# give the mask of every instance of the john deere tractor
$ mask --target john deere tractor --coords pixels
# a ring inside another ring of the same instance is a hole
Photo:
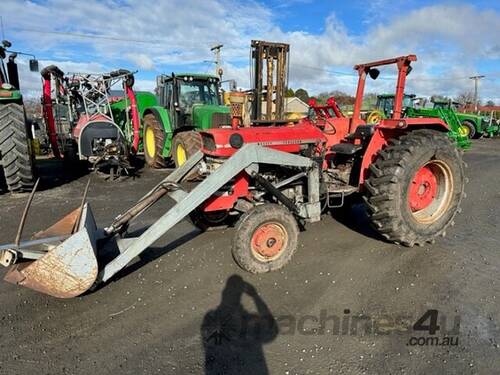
[[[449,107],[440,107],[435,105],[434,108],[416,108],[415,103],[416,96],[413,94],[404,94],[403,104],[404,114],[405,117],[416,118],[420,117],[431,118],[440,118],[448,125],[450,130],[448,133],[449,137],[454,140],[459,147],[465,149],[469,148],[471,144],[469,140],[469,134],[468,130],[455,111]],[[378,123],[383,119],[390,118],[394,100],[394,94],[383,94],[377,96],[376,108],[372,112],[368,114],[367,123],[372,124]]]
[[[221,103],[221,96],[219,90],[220,83],[217,76],[187,73],[176,74],[169,75],[161,75],[157,77],[157,85],[156,92],[159,98],[159,104],[148,108],[143,113],[143,144],[146,163],[152,168],[161,168],[165,166],[168,159],[173,160],[176,167],[180,166],[191,156],[201,148],[201,138],[197,131],[231,124],[230,109]]]
[[[480,138],[485,132],[488,126],[488,122],[481,116],[473,114],[468,113],[464,113],[458,112],[459,103],[450,100],[444,99],[433,99],[432,102],[434,106],[434,109],[442,108],[443,109],[448,109],[454,111],[459,120],[462,125],[462,130],[463,134],[469,138]]]
[[[33,164],[34,156],[32,152],[32,134],[31,129],[27,121],[22,96],[20,90],[18,69],[15,60],[19,52],[7,51],[11,46],[10,42],[3,40],[0,46],[0,167],[3,176],[0,181],[0,185],[5,185],[10,192],[20,192],[32,189],[34,177]],[[38,71],[38,62],[33,57],[30,61],[30,70]]]
[[[369,113],[367,117],[367,124],[374,124],[378,123],[383,119],[390,118],[394,102],[394,94],[382,94],[377,96],[377,101],[374,110]],[[413,101],[415,98],[415,94],[404,94],[403,101],[403,108],[413,107]]]

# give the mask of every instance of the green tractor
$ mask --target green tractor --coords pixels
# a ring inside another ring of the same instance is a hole
[[[201,148],[201,138],[197,131],[231,124],[231,119],[229,107],[222,105],[220,90],[220,81],[216,76],[190,73],[175,74],[169,75],[161,75],[157,77],[157,85],[156,92],[159,98],[159,104],[145,109],[142,116],[143,134],[143,146],[146,163],[152,168],[161,168],[166,166],[166,160],[173,160],[176,167],[180,166],[191,156]]]
[[[437,99],[435,98],[431,100],[433,104],[433,108],[436,109],[440,108],[454,111],[459,120],[462,125],[462,133],[470,139],[474,138],[475,139],[479,138],[485,133],[488,126],[488,122],[481,116],[468,113],[464,113],[458,112],[459,103],[451,100],[443,99]]]
[[[5,185],[10,192],[21,192],[31,190],[34,182],[34,155],[32,151],[32,130],[27,120],[22,96],[20,91],[18,67],[15,60],[19,52],[6,51],[11,47],[11,43],[5,40],[0,44],[0,168],[3,175],[0,179],[0,185]],[[34,58],[30,60],[30,71],[38,71],[38,61]]]
[[[469,134],[466,127],[459,118],[457,113],[452,109],[448,107],[420,108],[416,108],[415,103],[417,99],[414,94],[404,94],[403,104],[404,112],[404,116],[413,118],[418,117],[430,118],[431,117],[440,118],[447,123],[450,128],[449,135],[457,144],[461,148],[466,149],[470,148]],[[383,94],[377,96],[376,108],[367,115],[367,124],[374,124],[380,122],[380,120],[390,117],[394,101],[394,94]]]
[[[366,120],[368,124],[374,124],[378,123],[383,119],[390,118],[391,114],[394,104],[394,94],[381,94],[377,96],[377,101],[375,107],[368,115]],[[403,108],[413,107],[413,100],[417,97],[413,94],[404,94],[403,101]]]

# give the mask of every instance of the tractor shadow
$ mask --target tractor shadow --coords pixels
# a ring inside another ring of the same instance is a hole
[[[194,228],[177,236],[172,240],[169,241],[165,246],[149,247],[137,257],[139,259],[123,269],[110,279],[109,282],[115,282],[132,274],[146,265],[151,262],[174,250],[203,233],[200,229],[193,227]],[[120,254],[116,244],[108,243],[104,246],[105,250],[99,255],[99,269],[101,269],[118,255]],[[132,231],[128,232],[124,238],[138,237],[144,233],[150,226],[145,226],[145,227]],[[107,283],[100,285],[99,289],[107,284]],[[169,234],[169,239],[173,239],[170,233]],[[160,238],[159,242],[163,242]]]
[[[109,178],[109,174],[94,171],[90,170],[88,162],[79,162],[68,165],[63,160],[53,159],[40,159],[36,160],[35,168],[37,175],[40,179],[38,191],[43,191],[48,190],[65,185],[82,178],[82,177],[89,176],[93,179],[111,183],[131,179],[141,178],[141,172],[145,166],[145,161],[141,158],[134,158],[131,164],[132,168],[128,175],[120,176],[113,180]]]
[[[36,174],[40,179],[40,183],[37,191],[43,191],[58,187],[70,183],[83,177],[89,174],[88,169],[84,166],[79,164],[75,165],[70,168],[61,160],[55,159],[36,159],[35,166]]]
[[[359,196],[353,196],[346,200],[344,207],[335,208],[330,211],[332,218],[346,227],[364,236],[374,239],[374,240],[387,242],[381,235],[372,228],[366,207],[361,197]]]

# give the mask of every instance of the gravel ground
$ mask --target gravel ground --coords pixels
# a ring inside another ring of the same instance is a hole
[[[500,367],[500,230],[500,139],[478,140],[465,156],[470,181],[462,213],[446,237],[429,246],[406,248],[383,242],[369,230],[360,206],[308,226],[300,236],[300,248],[292,262],[280,271],[263,275],[252,275],[238,269],[229,253],[233,229],[200,233],[189,221],[183,221],[107,285],[95,292],[70,300],[60,300],[6,283],[0,282],[0,374],[175,374],[179,373],[270,374],[494,374]],[[43,188],[35,198],[25,233],[29,234],[47,226],[79,203],[88,176],[58,179],[51,174],[58,162],[44,161],[41,165]],[[103,226],[163,177],[166,172],[147,170],[138,178],[112,183],[94,177],[88,197],[99,224]],[[0,195],[0,242],[12,242],[27,195]],[[413,324],[430,309],[440,328],[434,335],[413,328]],[[171,203],[165,200],[130,230],[138,230],[154,221]]]

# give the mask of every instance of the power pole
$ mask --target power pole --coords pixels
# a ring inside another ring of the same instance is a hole
[[[0,25],[2,36],[2,40],[5,40],[5,34],[4,29],[3,18],[4,17],[0,16]]]
[[[478,75],[474,76],[468,77],[473,80],[474,80],[474,111],[477,112],[478,108],[478,96],[479,80],[485,77],[484,75]]]
[[[222,43],[211,48],[211,51],[214,52],[215,56],[215,63],[216,75],[219,76],[220,80],[221,82],[222,80],[223,70],[221,66],[221,62],[220,53],[222,47],[223,47]]]

